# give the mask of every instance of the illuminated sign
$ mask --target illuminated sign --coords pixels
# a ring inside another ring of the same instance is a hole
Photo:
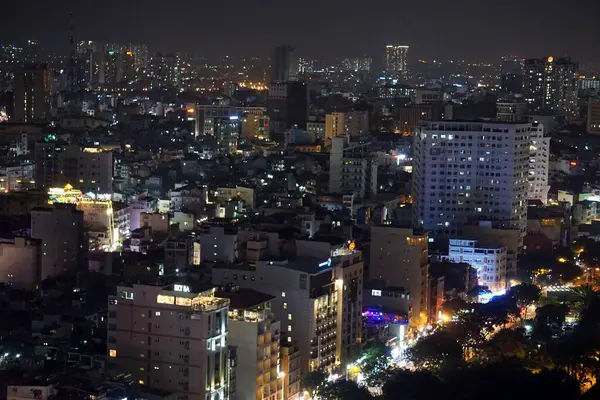
[[[322,262],[318,265],[320,267],[318,268],[323,268],[330,267],[332,263],[332,259],[330,258],[326,261]]]
[[[157,303],[160,304],[166,304],[173,305],[175,302],[175,298],[174,296],[170,296],[162,295],[158,294],[160,295],[157,295]]]
[[[176,284],[174,286],[174,291],[182,292],[186,292],[187,293],[191,292],[190,288],[188,285]]]
[[[554,59],[551,55],[550,58],[549,56],[547,60],[550,64],[551,63],[555,60]]]
[[[177,297],[175,303],[176,305],[181,306],[191,307],[192,305],[192,300],[191,298]]]
[[[350,250],[354,250],[356,246],[355,242],[353,241],[349,243],[348,248]]]
[[[373,288],[372,292],[372,296],[379,297],[383,296],[382,295],[382,291],[380,290],[374,290]]]

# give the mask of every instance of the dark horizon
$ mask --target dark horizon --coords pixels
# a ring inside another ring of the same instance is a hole
[[[69,14],[73,12],[75,24],[75,41],[92,40],[107,42],[147,44],[150,51],[197,53],[209,57],[228,55],[268,57],[274,47],[281,44],[290,44],[296,48],[299,55],[328,61],[337,58],[366,54],[374,58],[383,57],[385,43],[410,45],[410,59],[464,59],[468,61],[494,61],[507,54],[514,54],[522,57],[569,56],[583,63],[600,63],[600,27],[594,19],[600,12],[600,2],[593,0],[580,0],[568,10],[543,0],[506,0],[501,3],[482,4],[474,0],[432,0],[425,2],[404,3],[388,0],[381,0],[366,8],[363,0],[305,0],[300,9],[270,0],[186,3],[183,7],[167,7],[164,1],[148,0],[144,3],[108,0],[101,4],[87,0],[64,0],[62,7],[43,0],[31,0],[27,2],[9,2],[3,11],[3,23],[0,27],[0,43],[22,43],[29,39],[35,39],[49,50],[67,53],[69,40]]]

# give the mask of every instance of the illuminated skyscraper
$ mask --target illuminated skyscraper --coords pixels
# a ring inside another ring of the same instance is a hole
[[[409,46],[401,45],[386,45],[385,64],[385,70],[388,75],[406,76],[408,71],[407,60],[407,55]]]

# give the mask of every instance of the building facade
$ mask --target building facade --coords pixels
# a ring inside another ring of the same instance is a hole
[[[356,193],[361,198],[377,194],[377,159],[371,155],[371,142],[349,142],[347,137],[334,137],[331,142],[330,158],[329,193],[346,194]]]
[[[494,293],[503,293],[507,287],[507,252],[505,246],[484,246],[479,244],[476,240],[454,239],[450,239],[448,259],[453,262],[460,263],[467,263],[477,270],[478,285],[485,286]]]
[[[149,388],[167,391],[176,394],[179,400],[227,400],[229,396],[228,308],[229,300],[215,296],[215,288],[199,288],[182,283],[162,286],[134,285],[130,287],[118,287],[116,295],[109,297],[108,356],[112,369],[121,373],[130,374],[136,383]]]

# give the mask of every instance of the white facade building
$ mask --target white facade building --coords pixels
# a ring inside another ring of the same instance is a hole
[[[229,299],[215,297],[215,289],[198,288],[185,284],[172,284],[164,287],[141,285],[117,288],[117,295],[109,297],[108,357],[117,372],[129,374],[136,383],[152,389],[164,390],[176,394],[178,399],[199,400],[227,400],[229,392],[228,329],[227,319]]]
[[[468,220],[487,220],[500,221],[508,228],[520,230],[522,237],[526,232],[526,217],[528,190],[528,177],[532,136],[538,134],[538,126],[528,123],[433,121],[424,123],[415,133],[412,195],[414,204],[413,211],[413,226],[432,232],[433,236],[452,237],[460,233],[462,227]]]
[[[502,293],[506,290],[507,286],[506,276],[507,272],[507,252],[505,247],[501,246],[488,246],[478,245],[478,240],[450,239],[448,259],[453,262],[460,263],[464,262],[469,264],[476,269],[478,278],[478,284],[481,286],[486,286],[494,293]]]
[[[549,169],[550,138],[544,136],[543,124],[537,124],[537,130],[531,130],[531,141],[529,151],[529,163],[528,182],[529,186],[528,195],[528,199],[540,200],[545,203],[547,202],[548,192],[550,188],[548,183]]]
[[[347,137],[334,137],[331,142],[330,161],[329,188],[329,193],[344,194],[349,194],[356,193],[359,197],[364,198],[368,195],[377,195],[377,162],[375,158],[371,156],[371,143],[358,143],[348,142]]]

